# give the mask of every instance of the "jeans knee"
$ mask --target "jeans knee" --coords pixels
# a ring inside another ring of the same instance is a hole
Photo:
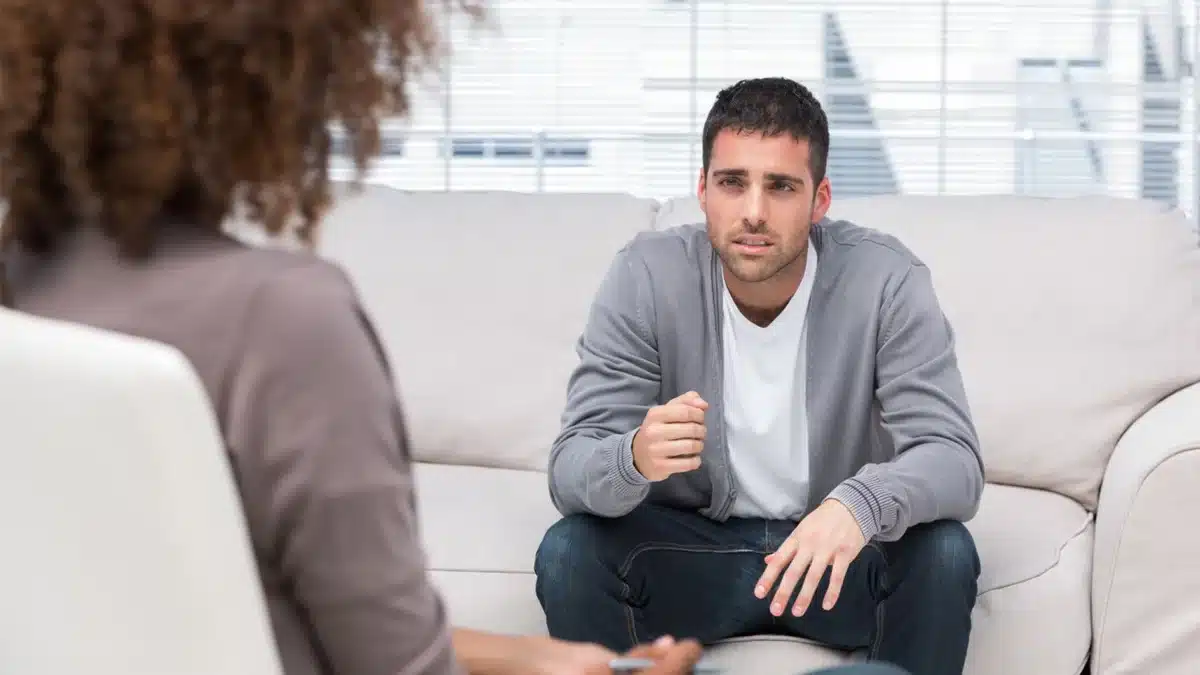
[[[980,562],[973,537],[964,524],[958,521],[945,520],[931,523],[925,537],[923,561],[933,578],[938,580],[941,585],[968,589],[974,596],[980,571]]]
[[[588,515],[573,515],[561,519],[547,530],[536,552],[534,566],[539,595],[571,593],[571,589],[584,589],[595,583],[594,575],[601,559],[599,553],[599,529],[596,517]]]

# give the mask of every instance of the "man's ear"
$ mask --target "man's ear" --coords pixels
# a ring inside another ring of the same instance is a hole
[[[830,181],[826,176],[818,185],[814,193],[814,202],[812,210],[812,223],[815,224],[824,218],[830,207],[832,198]]]
[[[706,213],[706,179],[705,170],[702,168],[699,176],[697,190],[697,194],[701,210]]]

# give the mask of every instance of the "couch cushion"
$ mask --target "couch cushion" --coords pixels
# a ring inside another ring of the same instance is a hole
[[[822,647],[808,641],[778,636],[757,636],[731,639],[706,650],[705,660],[724,669],[730,675],[799,675],[821,668],[839,665],[855,661],[857,657]]]
[[[1047,491],[988,484],[979,513],[969,524],[983,563],[968,672],[987,675],[1016,672],[1028,675],[1074,673],[1082,666],[1090,641],[1090,572],[1092,525],[1090,514],[1072,500]],[[452,620],[460,625],[503,632],[545,632],[544,618],[533,592],[533,558],[544,531],[559,518],[549,501],[544,473],[424,464],[416,467],[422,531],[434,580],[445,593]],[[768,663],[788,664],[788,660],[761,662],[756,674],[773,672]],[[796,654],[813,653],[810,647],[796,647]],[[791,655],[792,647],[772,647]],[[1023,646],[1018,653],[1009,650],[1015,643]]]
[[[546,474],[538,471],[508,470],[420,463],[415,467],[420,522],[430,569],[453,571],[480,571],[506,573],[532,573],[534,556],[544,532],[561,517],[550,502]]]
[[[617,250],[639,230],[650,228],[657,203],[620,194],[408,193],[384,187],[366,187],[361,194],[347,196],[330,215],[319,240],[322,254],[342,264],[356,283],[393,362],[417,458],[426,461],[528,469],[543,469],[558,426],[569,374],[576,362],[574,345],[582,329],[594,292]]]
[[[957,333],[959,355],[970,402],[979,430],[989,481],[1055,490],[1094,508],[1106,463],[1120,435],[1138,416],[1171,393],[1200,380],[1200,253],[1195,232],[1182,213],[1151,202],[1099,197],[1068,199],[889,196],[835,201],[830,215],[892,233],[930,265],[942,304]],[[656,228],[704,220],[694,198],[673,201],[660,209]]]

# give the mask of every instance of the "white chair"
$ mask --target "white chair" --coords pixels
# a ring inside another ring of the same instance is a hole
[[[0,310],[0,672],[24,675],[278,675],[281,670],[239,500],[209,402],[189,363],[175,350],[154,343]]]

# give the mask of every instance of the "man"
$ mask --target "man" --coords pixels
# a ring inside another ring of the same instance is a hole
[[[564,517],[546,535],[536,556],[537,590],[553,636],[623,649],[662,633],[695,637],[706,643],[744,634],[777,633],[799,636],[900,666],[917,675],[960,674],[965,658],[980,566],[972,539],[962,523],[976,513],[984,480],[980,452],[956,359],[952,330],[939,307],[928,268],[893,237],[826,217],[832,193],[825,171],[830,138],[825,115],[809,90],[792,81],[774,78],[743,81],[719,93],[705,124],[698,194],[707,224],[641,234],[618,253],[595,299],[577,349],[581,360],[570,380],[562,431],[552,448],[549,470],[551,497]]]

